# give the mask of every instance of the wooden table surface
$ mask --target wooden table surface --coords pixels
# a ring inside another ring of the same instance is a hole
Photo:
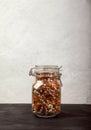
[[[61,114],[54,118],[49,118],[47,119],[43,118],[39,118],[33,115],[32,112],[31,108],[31,104],[0,104],[0,130],[91,130],[91,105],[72,104],[62,104],[62,110]]]

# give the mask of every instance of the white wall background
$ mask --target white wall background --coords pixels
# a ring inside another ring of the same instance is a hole
[[[32,67],[36,64],[50,64],[63,65],[63,69],[62,73],[63,73],[62,79],[64,87],[62,89],[62,103],[78,103],[91,104],[91,0],[0,0],[0,103],[31,103],[31,86],[34,79],[28,76],[28,72],[30,67]]]

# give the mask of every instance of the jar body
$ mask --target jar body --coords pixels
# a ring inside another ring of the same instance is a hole
[[[32,109],[34,114],[39,117],[53,117],[57,115],[61,112],[61,83],[60,78],[59,80],[57,76],[55,76],[55,73],[52,73],[48,72],[46,73],[42,73],[42,74],[40,73],[36,74],[36,79],[32,87]]]

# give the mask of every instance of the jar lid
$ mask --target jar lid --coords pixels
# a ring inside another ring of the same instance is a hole
[[[56,69],[60,68],[56,65],[35,65],[35,68],[39,68],[46,69],[44,68],[49,69]]]
[[[54,73],[52,72],[60,73],[60,69],[63,67],[61,65],[60,67],[56,65],[35,65],[35,67],[30,69],[29,73],[30,77],[32,74],[32,76],[36,76],[36,73]]]

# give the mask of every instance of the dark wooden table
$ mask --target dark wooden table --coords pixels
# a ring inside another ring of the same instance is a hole
[[[0,130],[91,130],[91,105],[80,105],[74,104],[76,105],[68,104],[63,104],[62,106],[62,110],[61,114],[54,118],[45,119],[43,118],[39,118],[33,115],[32,112],[31,108],[31,104],[0,104]]]

